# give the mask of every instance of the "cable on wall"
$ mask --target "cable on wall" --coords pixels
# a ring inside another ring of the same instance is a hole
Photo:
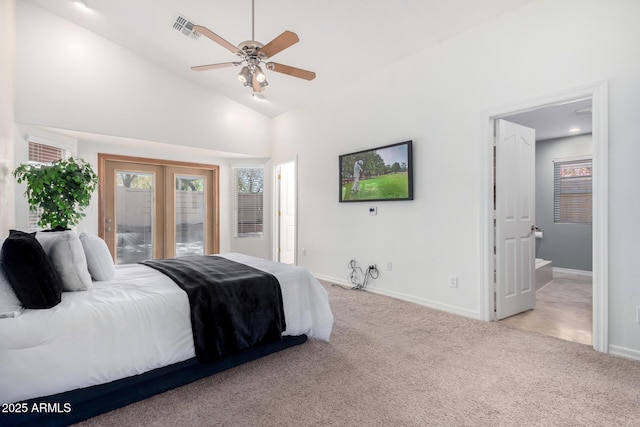
[[[377,279],[379,276],[379,272],[377,269],[376,265],[369,265],[365,272],[358,266],[356,260],[352,259],[348,264],[348,268],[351,270],[348,276],[348,281],[354,285],[350,289],[343,286],[337,284],[333,284],[333,286],[337,286],[344,289],[355,290],[364,290],[367,286],[370,279]],[[363,280],[360,284],[358,281],[358,273],[363,276]]]

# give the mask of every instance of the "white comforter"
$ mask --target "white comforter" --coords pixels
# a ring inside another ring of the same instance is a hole
[[[95,282],[91,291],[63,293],[62,302],[54,308],[46,310],[26,310],[17,318],[0,318],[0,403],[15,402],[109,382],[195,357],[187,294],[170,279],[154,269],[138,264],[117,266],[116,278],[111,281]],[[328,342],[333,321],[326,290],[306,269],[238,254],[223,254],[228,258],[274,274],[281,284],[287,330],[282,335],[305,335]]]

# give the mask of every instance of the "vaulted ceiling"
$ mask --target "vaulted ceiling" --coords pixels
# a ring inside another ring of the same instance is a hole
[[[33,3],[129,49],[180,76],[222,94],[263,114],[273,117],[333,90],[342,90],[358,81],[359,77],[377,70],[425,48],[506,13],[532,0],[413,0],[391,1],[339,0],[255,0],[255,39],[265,44],[287,29],[298,34],[300,42],[273,56],[275,62],[317,72],[316,80],[309,81],[266,70],[269,85],[264,92],[264,101],[253,98],[251,88],[243,87],[236,77],[240,67],[235,67],[199,72],[191,71],[190,66],[238,60],[236,56],[226,49],[203,36],[196,39],[185,35],[172,27],[179,15],[208,28],[234,45],[252,38],[252,0],[85,0],[90,8],[83,9],[70,0],[19,0]]]

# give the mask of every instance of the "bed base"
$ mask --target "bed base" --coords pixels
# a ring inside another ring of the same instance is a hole
[[[10,426],[66,426],[127,405],[192,382],[296,345],[304,343],[307,339],[306,335],[286,336],[280,341],[253,348],[217,361],[205,364],[201,364],[194,358],[131,377],[121,379],[106,384],[98,385],[25,401],[29,410],[21,414],[0,414],[0,424]],[[41,412],[31,409],[42,407]]]

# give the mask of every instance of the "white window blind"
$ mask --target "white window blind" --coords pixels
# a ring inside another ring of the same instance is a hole
[[[579,160],[560,161],[558,160],[554,161],[554,223],[562,223],[592,224],[592,159],[581,159]]]
[[[61,148],[29,141],[28,146],[29,155],[28,160],[30,164],[49,164],[54,161],[65,158],[65,150]],[[38,221],[42,211],[40,207],[35,210],[29,210],[28,221],[28,231],[31,232],[43,230],[38,225]]]
[[[261,167],[254,167],[246,168],[234,168],[234,211],[235,237],[263,237],[263,189],[264,169]]]

